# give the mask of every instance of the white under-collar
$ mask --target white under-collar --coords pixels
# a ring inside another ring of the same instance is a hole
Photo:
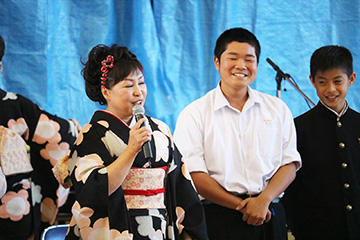
[[[341,113],[338,113],[332,109],[330,108],[325,104],[321,101],[321,100],[320,98],[321,105],[322,103],[324,107],[325,106],[328,109],[335,114],[336,114],[337,118],[337,120],[338,122],[340,118],[345,114],[347,110],[349,105],[348,104],[347,100],[345,100],[345,104],[343,108],[340,112]]]

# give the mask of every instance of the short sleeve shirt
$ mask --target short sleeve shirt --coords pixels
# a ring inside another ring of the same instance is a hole
[[[254,194],[259,193],[265,188],[272,177],[280,167],[293,162],[297,162],[297,169],[301,164],[300,156],[296,148],[296,133],[292,115],[285,103],[278,98],[248,88],[249,97],[241,111],[232,107],[226,99],[219,86],[206,94],[206,95],[187,106],[179,115],[174,134],[174,141],[184,158],[190,172],[206,172],[228,191],[240,194]]]

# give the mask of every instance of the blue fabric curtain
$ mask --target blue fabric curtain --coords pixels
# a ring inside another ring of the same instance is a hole
[[[359,73],[360,35],[357,28],[360,22],[359,9],[360,0],[345,1],[339,0],[309,1],[295,0],[257,0],[249,1],[227,0],[209,0],[205,1],[185,0],[91,0],[0,0],[0,32],[6,43],[6,52],[3,61],[4,73],[1,77],[0,87],[8,91],[19,93],[29,98],[48,111],[65,118],[75,118],[85,125],[95,110],[104,107],[90,101],[85,94],[84,82],[80,73],[82,68],[81,60],[86,62],[89,49],[100,43],[108,45],[115,43],[126,46],[137,55],[144,66],[144,73],[148,89],[148,95],[145,107],[147,114],[165,121],[173,131],[179,113],[188,104],[216,86],[219,80],[219,76],[213,65],[213,51],[216,39],[225,30],[232,27],[244,27],[253,32],[259,39],[262,48],[257,79],[250,87],[276,96],[276,71],[264,60],[269,57],[286,73],[290,74],[297,82],[300,88],[313,102],[318,103],[316,93],[309,80],[309,62],[312,52],[323,45],[336,44],[349,48],[354,58],[354,71]],[[282,90],[281,97],[291,110],[294,117],[308,110],[308,106],[296,89],[283,80],[282,88],[286,87],[287,91]],[[360,89],[359,79],[349,90],[347,99],[354,110],[360,111],[360,102],[356,94]]]

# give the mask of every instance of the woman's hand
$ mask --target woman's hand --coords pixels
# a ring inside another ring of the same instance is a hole
[[[128,144],[128,148],[133,149],[136,153],[140,152],[142,146],[145,142],[150,141],[151,141],[151,134],[150,130],[146,127],[144,126],[140,127],[142,123],[146,121],[146,118],[142,118],[134,125],[130,131],[129,141]]]
[[[107,167],[109,183],[109,195],[113,193],[117,189],[120,187],[128,173],[136,156],[140,151],[142,146],[144,142],[151,140],[150,130],[144,126],[140,127],[142,123],[147,119],[143,118],[138,121],[133,127],[130,131],[129,136],[128,146],[126,148],[115,161],[108,166]]]

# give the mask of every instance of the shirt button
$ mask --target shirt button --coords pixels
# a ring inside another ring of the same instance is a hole
[[[339,121],[338,123],[337,121],[337,126],[340,128],[342,125],[343,124]]]
[[[346,183],[344,185],[345,190],[346,188],[347,190],[350,186],[350,184]]]
[[[345,149],[345,144],[341,142],[340,144],[339,142],[339,147],[343,149],[344,147]]]
[[[342,163],[341,167],[342,165],[342,168],[345,168],[343,169],[347,168],[347,163]]]
[[[351,205],[347,205],[346,208],[349,212],[350,211],[352,210],[352,206]]]

